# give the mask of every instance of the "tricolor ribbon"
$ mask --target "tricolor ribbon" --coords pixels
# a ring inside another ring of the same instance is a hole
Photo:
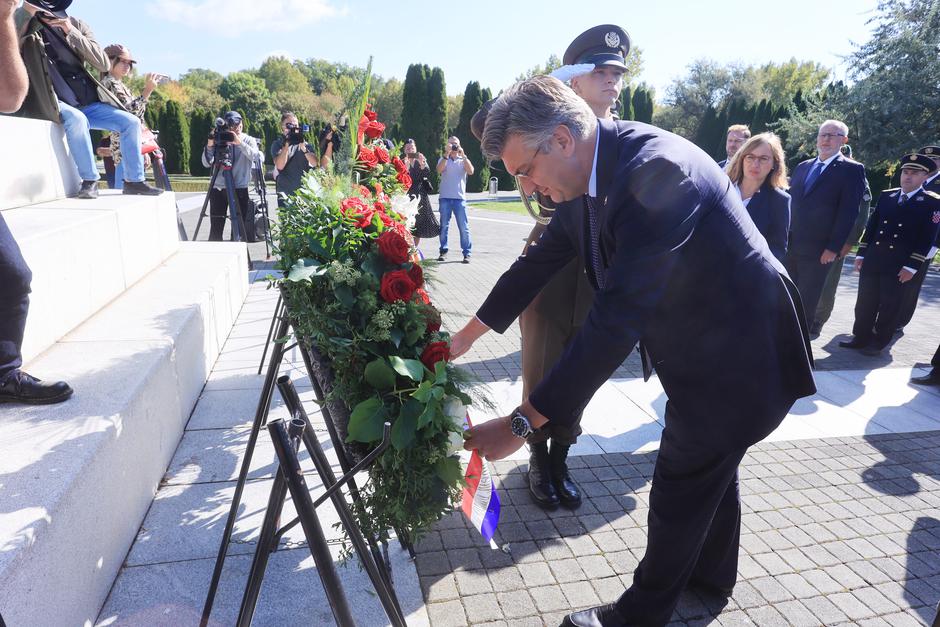
[[[491,542],[498,526],[500,511],[500,500],[487,465],[478,450],[474,449],[471,453],[469,462],[465,475],[467,486],[463,489],[462,502],[462,510],[482,536],[486,540]],[[472,427],[468,414],[466,420],[466,428]]]

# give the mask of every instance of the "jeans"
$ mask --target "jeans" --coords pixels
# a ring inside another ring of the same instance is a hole
[[[116,131],[121,134],[122,152],[125,180],[133,182],[144,182],[144,164],[140,149],[141,122],[136,116],[104,103],[93,103],[79,109],[59,101],[59,106],[69,148],[73,160],[83,181],[98,181],[99,177],[94,151],[89,130],[94,129]]]
[[[461,248],[464,256],[469,256],[471,249],[471,241],[466,209],[465,199],[439,198],[439,205],[441,229],[439,239],[440,243],[439,248],[440,253],[444,254],[448,252],[448,232],[451,215],[453,214],[456,220],[459,231]]]
[[[0,214],[0,383],[22,365],[21,349],[23,340],[28,309],[30,288],[32,274],[20,250],[1,213]]]

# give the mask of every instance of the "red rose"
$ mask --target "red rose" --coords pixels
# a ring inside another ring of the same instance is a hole
[[[366,167],[370,169],[375,168],[378,164],[377,158],[374,152],[364,146],[359,146],[358,160],[366,165]]]
[[[433,371],[436,363],[442,361],[448,361],[450,357],[449,347],[447,342],[440,341],[429,343],[422,353],[420,360],[428,369]]]
[[[364,229],[371,225],[374,213],[374,210],[370,207],[359,213],[353,216],[356,220],[356,226]]]
[[[417,288],[420,288],[417,290],[423,301],[426,305],[430,302],[426,292],[422,289],[420,289],[423,284],[423,269],[420,264],[414,263],[408,271],[409,276]]]
[[[404,162],[400,158],[396,156],[391,161],[397,173],[401,174],[407,172],[407,168]]]
[[[363,185],[359,185],[358,188],[359,193],[363,198],[367,199],[371,198],[372,194],[371,190],[367,187]]]
[[[380,201],[376,200],[373,204],[374,210],[379,213],[384,213],[386,212],[386,208],[384,204]]]
[[[374,151],[376,155],[378,163],[383,164],[389,163],[390,159],[390,156],[388,152],[384,147],[380,146],[375,146]]]
[[[371,110],[370,105],[367,105],[363,115],[370,121],[375,121],[378,116],[377,112]]]
[[[412,179],[408,173],[403,172],[396,175],[396,179],[407,189],[410,189],[412,185]]]
[[[358,213],[366,209],[367,206],[360,197],[349,197],[343,199],[340,204],[341,212],[345,215],[352,213]]]
[[[385,230],[377,239],[378,248],[387,261],[396,265],[400,265],[406,262],[409,258],[410,247],[408,243],[400,234],[393,230]],[[415,280],[409,271],[408,275],[415,287],[422,284]]]
[[[406,272],[402,270],[395,270],[384,274],[381,281],[380,292],[381,297],[387,302],[394,302],[399,300],[406,301],[410,300],[414,293],[415,287],[412,281]]]
[[[375,192],[376,196],[378,197],[383,194],[383,187],[380,181],[376,181],[374,184]]]
[[[415,293],[416,299],[420,301],[423,305],[430,305],[430,298],[428,294],[424,289],[419,287],[417,288]]]
[[[394,219],[384,212],[379,212],[379,215],[382,222],[386,227],[390,227],[396,223]]]
[[[375,139],[381,137],[385,130],[385,125],[379,121],[371,120],[373,121],[368,121],[364,128],[364,135],[370,139]]]

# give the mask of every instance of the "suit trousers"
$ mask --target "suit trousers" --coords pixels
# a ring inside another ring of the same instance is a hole
[[[219,189],[214,187],[209,191],[210,211],[210,228],[209,241],[222,241],[226,218],[228,217],[228,196],[225,188]],[[239,206],[239,211],[243,222],[246,223],[254,217],[250,213],[251,204],[247,188],[236,188],[234,192]],[[243,240],[247,242],[247,235],[242,233]]]
[[[848,262],[846,258],[838,258],[829,267],[823,289],[815,311],[814,319],[808,321],[816,324],[823,325],[829,320],[833,309],[837,291],[844,267],[847,263],[851,266],[852,262]]]
[[[832,265],[820,263],[819,256],[810,256],[799,254],[788,254],[784,264],[791,279],[798,289],[803,303],[805,318],[808,325],[812,324],[819,301],[821,297],[828,273]],[[837,259],[834,263],[839,263]]]
[[[907,283],[907,287],[902,298],[899,308],[897,323],[898,328],[904,327],[910,323],[916,309],[919,299],[920,292],[930,264],[930,259],[921,264],[913,278]]]
[[[680,416],[672,402],[667,400],[665,424],[652,482],[648,523],[648,541],[645,555],[634,572],[633,584],[617,601],[618,608],[630,624],[663,625],[669,622],[680,596],[690,579],[723,588],[732,588],[736,582],[740,532],[741,511],[738,486],[738,467],[747,449],[720,451],[685,427],[688,417]]]
[[[7,376],[22,365],[21,351],[28,311],[30,287],[32,275],[18,245],[0,212],[0,382],[4,381]]]
[[[855,321],[852,333],[859,342],[871,342],[878,348],[883,348],[889,344],[896,328],[900,306],[909,286],[900,282],[894,272],[882,272],[877,270],[867,271],[863,265],[860,275],[857,299],[855,309]]]

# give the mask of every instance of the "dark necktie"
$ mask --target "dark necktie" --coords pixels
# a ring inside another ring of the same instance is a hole
[[[817,160],[817,161],[813,166],[807,176],[804,185],[804,191],[809,191],[812,187],[822,170],[824,166],[823,162]]]
[[[590,251],[592,267],[598,287],[603,290],[605,282],[600,253],[598,224],[596,207],[591,196],[585,195],[585,203],[588,215],[590,234]]]
[[[903,205],[907,202],[909,198],[907,194],[902,193],[899,198],[898,206]]]

